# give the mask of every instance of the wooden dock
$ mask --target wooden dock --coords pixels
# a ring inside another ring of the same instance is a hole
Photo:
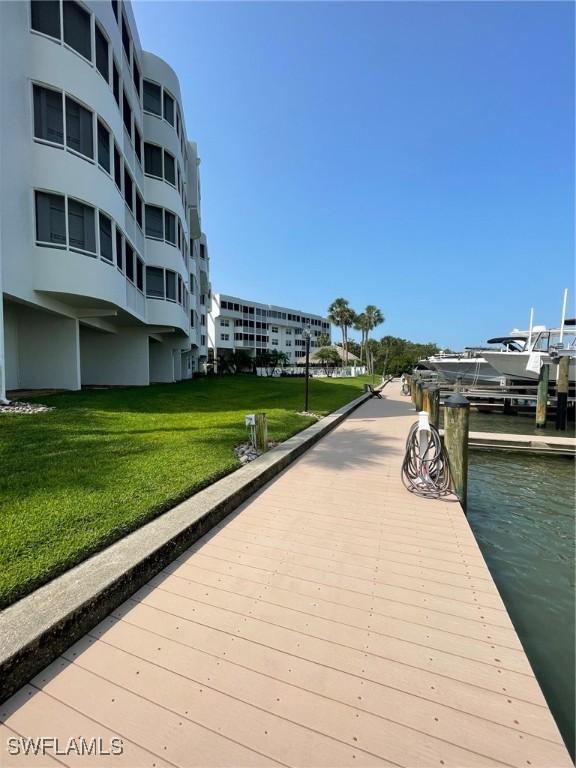
[[[545,435],[524,435],[501,433],[469,432],[469,446],[477,448],[488,448],[554,455],[576,456],[576,438]]]
[[[432,502],[409,494],[399,481],[406,435],[416,416],[395,382],[386,388],[384,400],[372,399],[128,601],[0,707],[3,731],[0,765],[151,766],[359,766],[453,767],[502,766],[557,768],[573,765],[459,503],[452,498]],[[8,754],[7,738],[54,737],[62,753],[22,757]],[[70,740],[82,737],[109,748],[111,738],[122,739],[122,754],[84,757],[65,753]]]

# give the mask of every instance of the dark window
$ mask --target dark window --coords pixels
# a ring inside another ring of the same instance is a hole
[[[99,217],[100,253],[102,258],[113,263],[112,227],[111,219],[100,212]]]
[[[166,270],[166,298],[170,300],[176,301],[176,274],[170,270]]]
[[[95,229],[95,214],[94,209],[75,200],[69,198],[68,203],[68,219],[69,247],[76,248],[94,253],[96,252]]]
[[[162,117],[161,89],[160,86],[147,80],[143,80],[143,104],[144,110]]]
[[[145,236],[160,239],[164,239],[163,218],[163,212],[162,208],[150,205],[145,205],[145,212],[146,217],[145,224]]]
[[[120,107],[120,78],[118,69],[115,62],[113,60],[113,91],[114,97],[117,103],[118,107]]]
[[[32,29],[55,38],[60,39],[60,4],[59,0],[31,0],[31,21]]]
[[[145,143],[144,158],[144,165],[145,173],[162,179],[163,174],[162,169],[162,149],[156,145]]]
[[[63,110],[62,94],[36,85],[33,86],[34,97],[34,137],[64,145]]]
[[[130,106],[127,98],[125,92],[123,92],[123,119],[124,125],[130,137],[132,137],[132,114]]]
[[[121,156],[119,151],[116,145],[114,145],[114,176],[117,187],[121,192],[122,184],[122,167]]]
[[[174,185],[176,184],[175,171],[175,159],[169,152],[165,151],[164,154],[164,177],[166,181]]]
[[[92,112],[86,109],[77,102],[67,96],[66,99],[66,146],[90,158],[93,158],[93,133]]]
[[[122,43],[129,63],[130,61],[130,35],[127,23],[124,16],[122,16]]]
[[[66,245],[65,202],[63,196],[50,194],[41,192],[36,192],[36,239],[42,242],[62,245]]]
[[[119,14],[118,0],[111,0],[112,9],[115,17],[118,22]]]
[[[91,61],[91,43],[90,14],[82,8],[73,0],[63,0],[64,41],[71,47],[87,59]]]
[[[116,227],[116,262],[119,269],[123,271],[123,237],[121,231]]]
[[[182,304],[182,280],[180,275],[178,273],[178,303]]]
[[[140,80],[140,72],[135,59],[134,58],[133,67],[133,80],[137,94],[140,98],[141,93]]]
[[[136,126],[136,123],[134,123],[134,140],[135,150],[136,156],[140,164],[142,164],[142,146],[141,136],[139,131]]]
[[[143,279],[143,262],[137,255],[136,260],[136,285],[138,289],[142,291],[144,290]]]
[[[133,281],[134,279],[134,252],[132,248],[126,240],[125,242],[125,264],[126,268],[125,271],[127,278]]]
[[[106,127],[98,120],[97,136],[98,140],[98,164],[109,173],[110,171],[110,134]]]
[[[174,126],[174,101],[172,97],[165,92],[164,93],[164,118],[170,123]]]
[[[163,269],[155,267],[146,267],[146,294],[151,297],[158,298],[164,298],[164,274]]]
[[[133,184],[132,179],[125,166],[124,173],[124,198],[126,203],[132,212],[134,207],[133,198]]]
[[[143,225],[143,208],[142,199],[140,195],[136,192],[136,203],[135,208],[136,216],[136,220],[141,229]]]
[[[165,211],[165,240],[175,245],[176,245],[176,218],[174,214],[168,211]]]
[[[96,24],[95,33],[96,66],[96,67],[107,82],[109,82],[109,50],[108,41]]]

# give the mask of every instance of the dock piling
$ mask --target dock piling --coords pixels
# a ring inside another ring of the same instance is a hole
[[[467,504],[468,447],[469,431],[469,419],[470,401],[458,392],[446,398],[444,412],[444,445],[448,459],[451,477],[452,490],[459,499],[465,512]]]
[[[427,383],[423,383],[421,388],[422,394],[422,402],[420,410],[425,411],[429,414],[430,413],[429,398],[429,386]]]
[[[561,357],[558,365],[557,384],[556,428],[556,430],[565,431],[567,428],[567,406],[569,387],[569,369],[570,359],[568,355]]]
[[[549,364],[544,364],[540,369],[538,382],[536,412],[536,428],[545,428],[547,419],[547,407],[549,380]]]
[[[430,419],[430,423],[438,429],[439,425],[440,392],[439,387],[433,384],[428,387],[428,398],[429,408],[428,410]]]

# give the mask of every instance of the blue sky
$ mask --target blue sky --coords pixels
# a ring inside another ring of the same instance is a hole
[[[574,4],[567,2],[517,2],[134,2],[142,46],[166,59],[180,76],[188,135],[198,142],[201,158],[203,225],[209,240],[213,290],[322,313],[336,296],[345,296],[358,311],[370,302],[380,306],[387,320],[375,335],[390,334],[457,348],[527,325],[530,306],[535,306],[537,323],[558,324],[563,287],[574,287]]]

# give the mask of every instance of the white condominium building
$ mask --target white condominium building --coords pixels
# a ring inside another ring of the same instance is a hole
[[[207,359],[206,308],[210,300],[208,245],[201,229],[197,145],[188,141],[178,78],[165,61],[141,49],[131,5],[117,0],[22,0],[0,2],[0,201],[0,398],[7,389],[63,388],[77,389],[84,385],[139,385],[183,379],[202,369]]]
[[[322,316],[275,305],[261,303],[224,294],[214,294],[212,298],[208,332],[209,347],[213,350],[216,363],[231,357],[234,351],[241,350],[248,352],[251,357],[256,357],[259,353],[276,350],[284,353],[293,364],[302,356],[305,348],[305,341],[302,334],[304,328],[309,327],[311,332],[311,348],[317,347],[321,336],[330,336],[330,322]]]

